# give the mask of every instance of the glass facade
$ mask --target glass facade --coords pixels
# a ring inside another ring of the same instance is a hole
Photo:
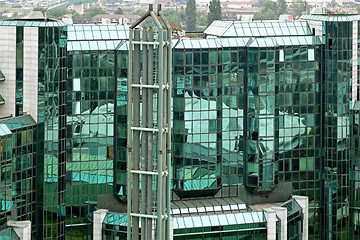
[[[23,113],[23,76],[24,54],[24,27],[22,26],[17,26],[16,29],[16,116],[22,115]]]
[[[116,213],[110,212],[108,213],[107,213],[105,218],[102,224],[102,238],[105,240],[116,240],[125,239],[127,235],[127,215]]]
[[[266,222],[264,214],[261,212],[248,212],[246,213],[238,213],[232,214],[232,213],[213,215],[192,216],[178,218],[174,217],[174,239],[207,239],[211,240],[220,239],[257,239],[266,240]]]
[[[66,237],[70,239],[91,239],[92,228],[88,218],[98,201],[98,195],[113,194],[114,170],[114,130],[115,120],[116,86],[115,72],[117,71],[115,63],[115,49],[123,38],[128,36],[124,26],[69,26],[68,35],[68,69],[67,92],[67,151],[66,174],[67,178],[66,187],[66,222],[67,228]]]
[[[68,222],[72,224],[81,222],[81,218],[86,222],[86,214],[89,214],[89,201],[97,202],[97,196],[100,194],[109,194],[113,192],[113,185],[114,137],[114,115],[115,93],[115,79],[114,75],[115,65],[115,55],[114,51],[74,51],[69,53],[68,60],[69,73],[67,99],[67,160],[66,169],[68,177],[67,187],[67,202],[68,206],[67,213]]]
[[[0,238],[6,240],[20,240],[19,236],[16,233],[13,229],[7,229],[0,231]]]
[[[39,235],[44,239],[64,239],[65,235],[65,180],[66,174],[65,170],[66,142],[65,136],[66,132],[66,94],[65,96],[66,82],[67,55],[66,46],[67,36],[66,27],[50,22],[46,27],[38,27],[38,122],[38,132],[37,136],[38,146],[37,150],[39,167],[37,172],[38,176],[38,199],[37,203],[42,213],[38,214],[40,226]]]
[[[120,200],[124,202],[126,201],[126,193],[127,189],[126,184],[126,179],[127,175],[126,171],[127,139],[127,94],[128,58],[128,54],[127,49],[123,50],[124,46],[126,49],[126,43],[122,42],[117,48],[116,55],[116,105],[115,138],[116,144],[114,168],[114,173],[115,177],[114,182],[114,193],[118,195]]]
[[[319,164],[320,144],[320,93],[321,74],[319,68],[321,61],[321,48],[320,41],[310,35],[301,39],[293,37],[288,38],[278,37],[253,41],[248,39],[231,39],[231,47],[219,47],[223,42],[214,39],[202,40],[183,40],[175,46],[174,59],[173,138],[174,191],[182,197],[214,195],[219,188],[234,185],[244,185],[258,192],[271,191],[279,181],[293,181],[293,189],[299,194],[301,189],[311,192],[313,201],[315,197],[314,190],[320,186],[300,187],[300,179],[305,176],[315,181],[318,175],[315,169],[315,163]],[[196,41],[200,42],[199,46],[208,46],[205,48],[193,48]],[[308,192],[300,192],[308,196]]]
[[[324,215],[325,227],[324,231],[332,233],[332,238],[343,239],[348,239],[350,223],[349,218],[338,211],[349,206],[345,199],[350,197],[350,186],[349,182],[351,153],[350,148],[352,121],[350,106],[351,94],[351,89],[352,67],[352,22],[323,22],[323,33],[324,51],[325,55],[324,60],[324,76],[323,91],[325,96],[324,101],[324,106],[323,123],[324,131],[323,141],[325,150],[323,154],[324,173],[324,186],[325,190],[324,197]]]
[[[184,200],[206,198],[213,199],[238,196],[246,200],[256,198],[266,203],[265,195],[288,192],[309,197],[309,239],[350,239],[359,234],[359,154],[360,140],[358,128],[360,124],[358,101],[360,95],[355,77],[360,78],[357,57],[360,53],[358,17],[303,16],[306,20],[317,23],[320,35],[315,37],[308,22],[266,23],[250,23],[216,22],[205,31],[205,35],[218,37],[203,39],[173,39],[173,48],[172,183],[172,200]],[[119,196],[119,207],[126,203],[126,140],[127,121],[128,29],[123,26],[65,26],[56,22],[3,21],[0,26],[16,26],[16,107],[13,120],[0,119],[1,163],[1,196],[0,226],[8,220],[32,220],[41,239],[92,239],[91,215],[101,196]],[[216,214],[218,224],[205,225],[202,216],[185,216],[174,221],[174,238],[203,239],[266,238],[265,222],[245,223],[234,222],[226,215],[226,222]],[[24,111],[24,37],[26,27],[36,27],[38,31],[38,69],[37,124]],[[108,214],[103,225],[103,236],[107,239],[122,239],[125,235],[127,218]],[[288,239],[300,239],[303,213],[294,206],[284,206],[288,208]]]
[[[36,190],[35,186],[36,182],[36,123],[29,115],[19,116],[20,117],[0,119],[0,148],[1,170],[0,183],[1,187],[0,194],[1,205],[0,212],[0,227],[6,227],[7,220],[13,220],[18,221],[29,220],[36,225],[35,212],[36,214]],[[33,233],[36,231],[33,228]]]
[[[302,209],[296,201],[291,200],[281,205],[281,207],[283,207],[287,209],[287,239],[291,240],[295,240],[302,239],[303,224],[304,218],[303,214]]]

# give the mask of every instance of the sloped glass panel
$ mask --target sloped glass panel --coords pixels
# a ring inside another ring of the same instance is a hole
[[[202,223],[204,227],[210,227],[211,225],[210,221],[210,217],[208,216],[200,216],[201,220]]]
[[[194,226],[193,222],[192,217],[184,217],[184,221],[186,229],[187,228],[193,228]]]
[[[245,222],[246,223],[253,223],[254,222],[252,216],[252,214],[250,213],[245,213],[243,214]]]
[[[237,224],[236,219],[234,214],[228,214],[226,215],[229,225],[233,225]]]
[[[203,226],[200,216],[196,216],[192,217],[193,219],[194,227],[202,227]]]
[[[99,49],[97,41],[90,41],[89,44],[91,50],[98,50]]]
[[[87,41],[81,41],[81,49],[84,51],[90,50],[89,42]]]
[[[80,31],[78,32],[76,32],[76,36],[77,40],[85,40],[85,37],[84,32]]]
[[[0,71],[0,81],[4,81],[5,79],[5,78],[4,74]]]
[[[93,33],[94,39],[99,40],[103,39],[102,38],[101,32],[99,31],[93,31]]]
[[[0,104],[4,104],[5,102],[4,98],[0,95]]]
[[[219,220],[217,215],[211,215],[210,217],[209,215],[210,221],[212,226],[219,226],[220,224]]]
[[[229,36],[229,37],[234,36],[238,36],[236,31],[234,25],[231,25],[225,32],[222,36],[224,37]]]
[[[109,31],[103,31],[101,32],[102,36],[102,39],[105,40],[109,40],[110,38],[110,36]]]
[[[242,213],[237,213],[239,214],[235,214],[235,219],[236,217],[237,224],[244,224],[245,222],[245,221],[244,217]]]
[[[11,130],[8,128],[6,124],[2,123],[0,123],[0,136],[8,135],[12,134]]]

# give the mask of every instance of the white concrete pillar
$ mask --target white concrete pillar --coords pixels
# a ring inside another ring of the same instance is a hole
[[[276,211],[276,214],[278,218],[279,218],[281,222],[280,229],[280,240],[287,240],[287,208],[283,207],[272,207],[272,209]]]
[[[32,27],[24,27],[24,38],[23,67],[23,112],[31,115],[37,123],[38,117],[38,71],[39,67],[38,52],[39,46],[38,39],[39,29]]]
[[[267,223],[267,240],[276,240],[276,211],[270,208],[266,208],[264,209],[263,209]]]
[[[93,212],[93,239],[96,240],[102,240],[102,225],[104,218],[105,218],[108,211],[107,209],[100,209],[98,210]]]
[[[19,236],[20,240],[31,240],[31,221],[27,220],[28,221],[17,221],[9,220],[7,223],[7,225],[13,229],[16,233]]]
[[[172,216],[170,216],[170,239],[168,240],[173,240],[173,237],[174,233],[173,235],[174,229],[174,220]]]
[[[16,26],[0,26],[0,71],[5,75],[5,81],[0,82],[0,94],[5,100],[5,104],[0,106],[0,117],[7,117],[11,115],[15,116],[16,108],[15,109],[16,103]]]
[[[307,240],[308,238],[308,219],[309,215],[308,210],[308,197],[304,196],[292,196],[292,199],[295,199],[297,203],[301,206],[303,214],[303,229],[302,238],[303,240]]]

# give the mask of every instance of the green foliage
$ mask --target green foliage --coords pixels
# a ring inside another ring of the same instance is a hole
[[[183,20],[184,18],[185,20],[185,12],[183,8],[181,8],[177,10],[173,9],[164,9],[162,12],[166,19],[171,23],[180,28],[182,28],[186,25],[185,24]]]
[[[302,15],[304,13],[304,9],[305,3],[303,0],[293,0],[292,4],[289,6],[293,9],[293,13],[294,17],[298,17]],[[306,13],[309,13],[311,8],[311,6],[307,4],[306,7]]]
[[[197,29],[197,20],[196,5],[195,0],[187,0],[186,5],[185,11],[186,23],[186,30],[189,31],[196,31]]]
[[[253,4],[253,6],[258,7],[264,7],[265,4],[265,0],[255,0]]]
[[[269,9],[265,11],[261,11],[258,13],[254,14],[253,20],[254,19],[255,20],[277,20],[279,16],[272,9]]]
[[[119,8],[113,13],[116,14],[124,14],[123,10],[120,8]]]
[[[201,11],[197,13],[197,17],[198,21],[197,19],[198,26],[200,26],[206,28],[208,25],[207,26],[208,22],[208,14],[207,14],[203,11]],[[203,30],[205,30],[204,28]]]
[[[279,17],[279,8],[277,3],[270,0],[266,0],[263,8],[260,12],[254,14],[253,20],[277,20]]]
[[[356,9],[359,15],[360,13],[360,6],[359,4],[356,8]]]
[[[135,15],[143,16],[147,11],[143,9],[136,9],[134,12]]]
[[[108,14],[105,10],[99,7],[93,7],[89,8],[87,12],[84,15],[85,18],[91,18],[99,14]]]
[[[278,9],[278,13],[279,15],[284,14],[287,12],[287,5],[285,0],[277,0]]]
[[[236,14],[235,13],[232,13],[228,14],[226,17],[225,15],[223,19],[226,20],[236,21],[239,20]]]
[[[35,7],[32,11],[39,11],[43,13],[45,16],[45,12],[48,11],[44,8],[39,7]]]
[[[73,11],[72,14],[72,18],[74,22],[80,19],[81,19],[81,15],[75,11]]]
[[[217,20],[221,20],[222,19],[222,15],[221,10],[220,0],[211,0],[209,6],[208,21],[208,25],[210,25],[213,21]]]
[[[48,17],[50,17],[57,18],[66,14],[71,13],[68,9],[64,8],[56,8],[49,10],[47,13]]]
[[[327,7],[332,8],[336,7],[337,6],[337,2],[334,0],[331,1],[331,2],[327,4]]]

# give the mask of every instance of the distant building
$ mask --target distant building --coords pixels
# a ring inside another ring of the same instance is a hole
[[[155,0],[154,3],[157,4],[162,4],[164,6],[171,6],[172,2],[172,0]]]
[[[135,15],[129,15],[111,14],[100,14],[93,17],[93,22],[96,23],[104,23],[104,21],[110,23],[116,23],[122,25],[127,25],[131,24],[139,18],[141,16]]]
[[[252,7],[252,2],[237,2],[233,1],[235,2],[229,1],[231,2],[226,1],[228,2],[221,2],[221,5],[225,8],[230,8],[234,9],[243,8],[248,8]]]

